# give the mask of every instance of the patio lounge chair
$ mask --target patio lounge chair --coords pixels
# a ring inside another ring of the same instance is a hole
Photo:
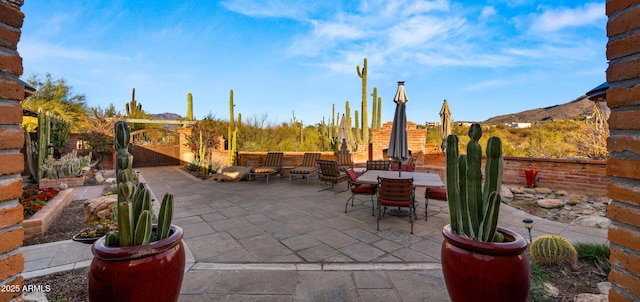
[[[336,152],[336,157],[340,171],[345,171],[353,167],[353,162],[351,158],[351,154],[348,152]]]
[[[411,234],[413,234],[413,221],[418,218],[415,209],[415,190],[413,186],[413,178],[404,179],[390,178],[384,178],[378,177],[378,207],[377,230],[379,230],[380,221],[384,215],[387,207],[405,207],[409,208],[409,217],[411,225]]]
[[[283,160],[283,152],[268,152],[266,158],[265,163],[258,167],[252,168],[249,174],[249,182],[253,179],[258,175],[263,175],[266,179],[267,185],[269,180],[269,175],[274,174],[282,172],[281,171]]]
[[[317,161],[320,157],[321,153],[305,153],[304,155],[302,164],[290,170],[289,175],[289,184],[293,178],[301,176],[304,180],[305,177],[309,183],[310,176],[318,170]]]
[[[415,157],[411,157],[406,160],[402,162],[402,171],[411,172],[413,172],[415,169],[417,158]],[[396,162],[392,162],[391,165],[391,170],[394,171],[398,171],[398,163]]]
[[[374,212],[375,206],[373,197],[377,192],[377,185],[373,184],[365,184],[357,182],[357,173],[353,169],[349,169],[346,171],[348,178],[348,183],[352,194],[345,204],[345,213],[347,213],[347,207],[350,200],[353,208],[353,202],[356,195],[371,195],[372,212],[372,216],[374,216]]]
[[[320,180],[327,184],[331,184],[331,187],[323,189],[320,191],[331,189],[333,189],[334,185],[347,179],[346,173],[339,170],[338,162],[334,160],[317,160],[318,168],[318,176]]]
[[[366,170],[390,170],[391,161],[387,160],[368,160],[366,163]]]

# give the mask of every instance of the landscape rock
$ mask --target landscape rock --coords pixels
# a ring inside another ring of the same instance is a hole
[[[543,199],[540,199],[535,203],[539,206],[546,209],[550,209],[559,208],[563,207],[566,203],[567,202],[563,199],[558,199],[547,198]]]
[[[104,220],[111,219],[112,210],[113,206],[117,201],[117,195],[111,195],[107,196],[103,196],[93,199],[89,200],[84,204],[85,220],[87,222],[103,221]]]
[[[601,228],[605,229],[609,227],[610,221],[608,218],[599,216],[591,215],[593,216],[585,216],[579,217],[572,222],[571,224],[576,225],[587,227],[597,228]]]
[[[574,297],[574,302],[604,302],[608,301],[608,296],[606,295],[600,294],[596,294],[582,293],[584,294],[579,294]]]
[[[110,178],[106,178],[104,182],[106,183],[104,184],[111,185],[116,183],[116,178],[112,177],[108,177]]]
[[[502,186],[501,189],[500,194],[503,202],[508,202],[514,199],[514,195],[510,189],[505,186]]]
[[[102,173],[105,178],[108,178],[115,177],[115,170],[103,170]]]
[[[552,190],[548,188],[542,187],[537,187],[539,188],[535,188],[534,191],[539,194],[551,194],[552,192]]]
[[[523,192],[526,194],[536,195],[534,194],[536,194],[536,190],[532,188],[523,188]]]
[[[598,290],[600,294],[608,295],[609,292],[612,287],[611,283],[606,281],[604,282],[600,282],[597,284]]]
[[[569,196],[569,193],[567,191],[561,190],[554,193],[558,196]]]
[[[49,301],[46,296],[45,292],[37,291],[33,292],[27,292],[23,293],[23,296],[24,302],[47,302]]]
[[[570,198],[567,202],[567,204],[571,205],[575,205],[583,203],[583,201],[578,198]]]
[[[513,187],[512,189],[511,187],[511,192],[515,194],[520,194],[524,193],[524,188],[520,187]]]
[[[95,179],[97,184],[101,184],[104,183],[105,180],[102,173],[100,172],[96,173],[95,172],[94,177]]]

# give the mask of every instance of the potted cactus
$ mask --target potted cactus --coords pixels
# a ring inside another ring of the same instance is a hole
[[[127,150],[129,143],[131,130],[126,122],[120,121],[115,124],[116,174],[118,185],[117,215],[118,229],[97,240],[92,246],[93,259],[88,276],[89,301],[177,301],[180,292],[185,264],[185,253],[182,241],[183,233],[181,228],[171,224],[173,209],[173,195],[168,193],[163,197],[156,225],[152,223],[153,218],[150,193],[145,183],[133,184],[133,172],[131,166],[131,156]]]
[[[529,264],[526,254],[527,243],[522,236],[512,231],[497,226],[501,198],[499,193],[502,181],[503,164],[501,139],[492,136],[487,143],[484,185],[482,181],[482,151],[478,141],[483,133],[479,124],[473,124],[469,130],[470,141],[467,147],[467,154],[458,155],[458,137],[452,134],[447,138],[446,159],[446,174],[447,198],[450,214],[450,224],[444,227],[443,232],[444,239],[441,251],[441,262],[446,285],[452,301],[527,301],[530,284]]]

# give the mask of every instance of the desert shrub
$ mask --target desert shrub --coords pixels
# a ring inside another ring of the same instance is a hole
[[[603,276],[608,276],[611,268],[611,265],[609,261],[610,253],[610,249],[608,245],[604,243],[585,243],[579,242],[574,245],[578,255],[578,259],[582,260],[591,261],[597,266]]]

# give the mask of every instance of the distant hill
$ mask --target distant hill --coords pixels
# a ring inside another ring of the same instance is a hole
[[[584,95],[574,100],[564,104],[543,108],[529,110],[518,113],[504,115],[493,117],[485,121],[484,123],[496,125],[500,124],[516,122],[535,122],[549,120],[556,120],[576,118],[584,114],[588,115],[593,114],[594,102],[588,99]]]
[[[151,114],[151,119],[158,120],[180,120],[183,118],[179,115],[174,113],[164,112],[166,113],[156,114]]]

